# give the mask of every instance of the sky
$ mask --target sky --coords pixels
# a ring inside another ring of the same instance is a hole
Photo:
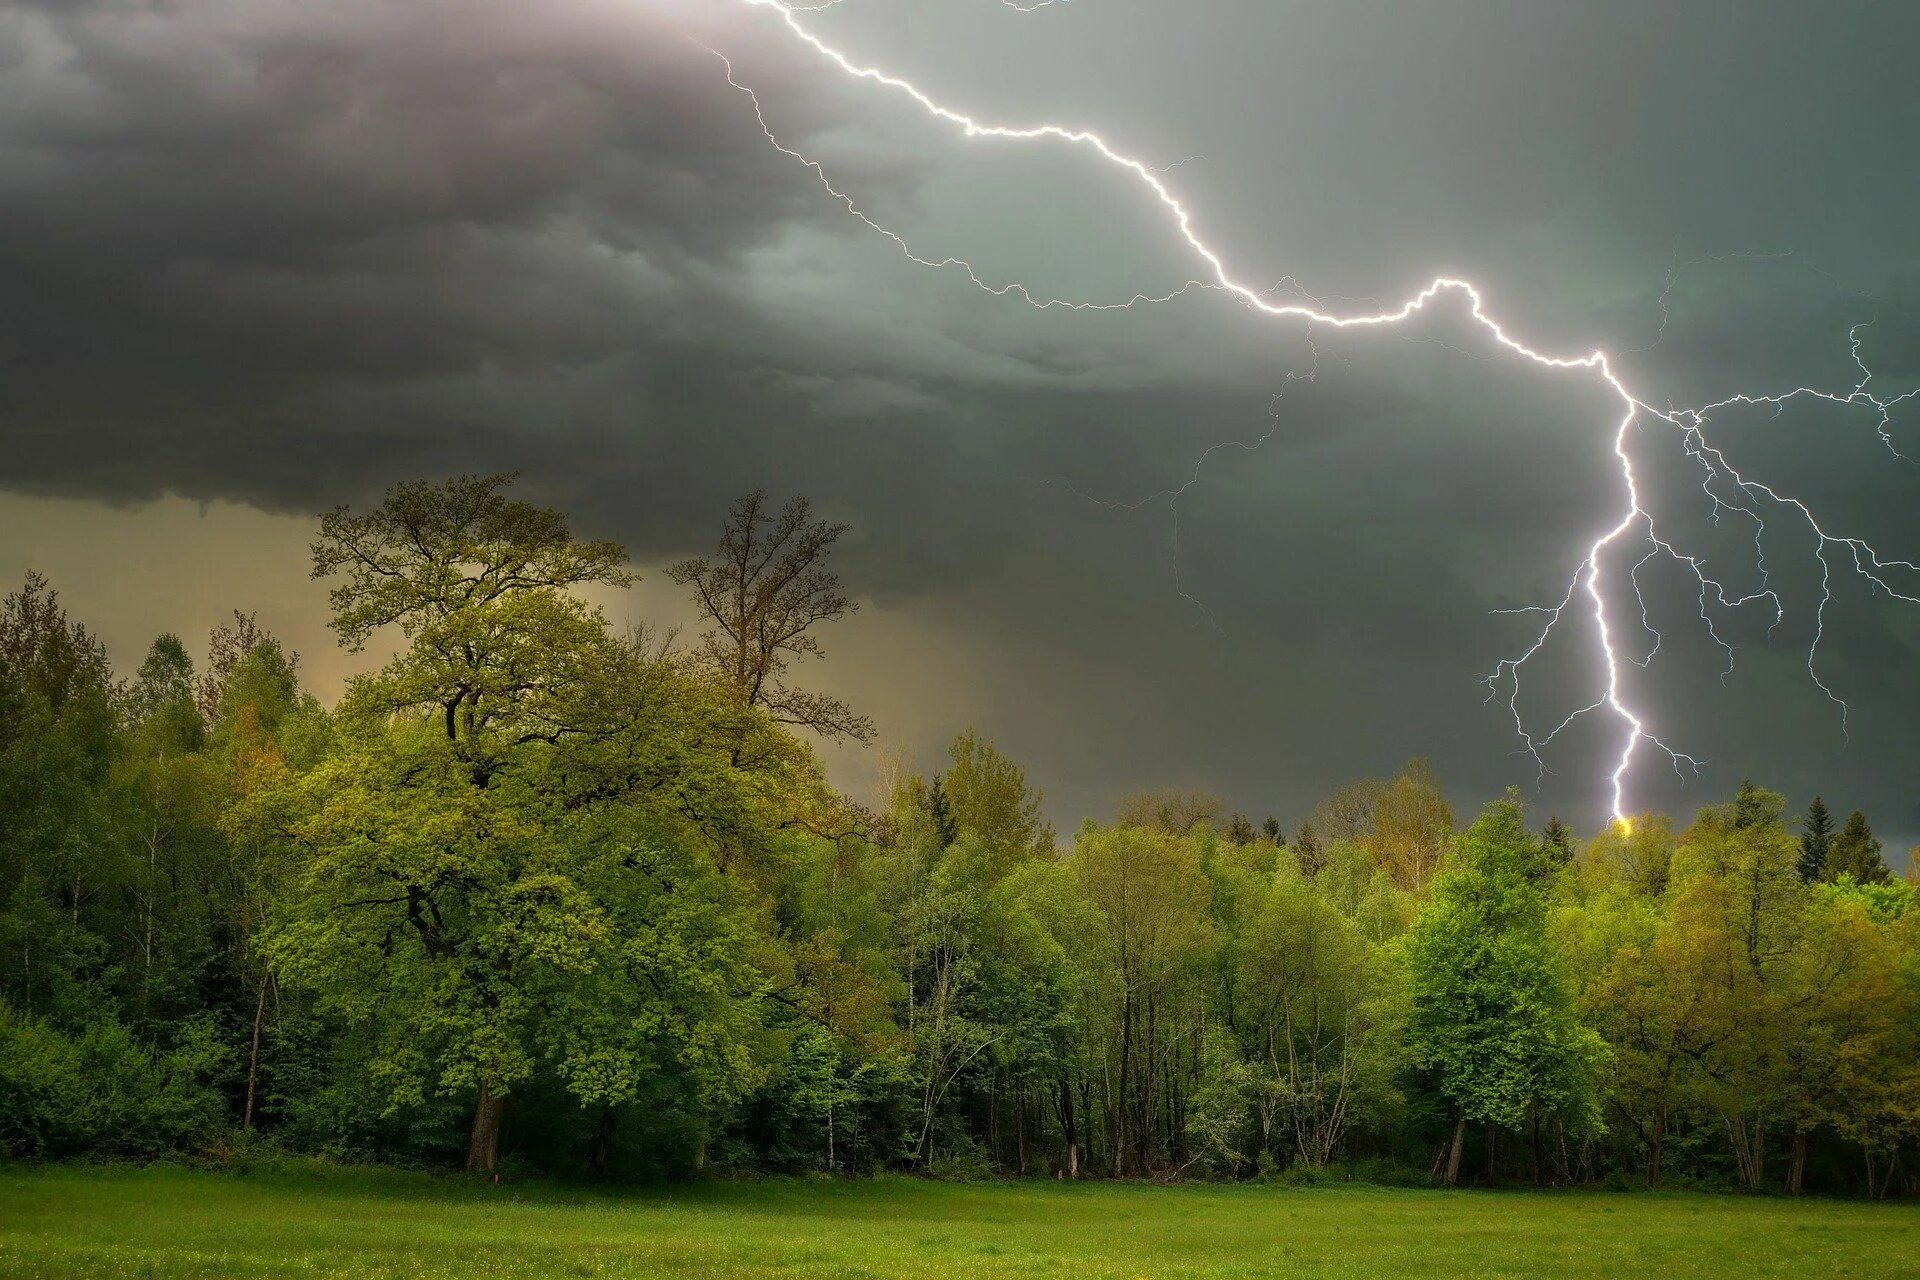
[[[521,490],[617,540],[647,576],[615,616],[688,619],[659,566],[711,544],[729,499],[756,484],[853,526],[838,560],[861,606],[806,675],[878,721],[874,749],[828,747],[833,775],[857,794],[891,765],[937,768],[944,742],[972,725],[1025,764],[1063,830],[1107,814],[1126,791],[1201,786],[1291,828],[1328,789],[1425,756],[1464,812],[1514,783],[1541,811],[1592,829],[1603,821],[1619,723],[1596,714],[1559,736],[1539,774],[1480,677],[1529,643],[1534,616],[1499,612],[1563,597],[1586,548],[1619,516],[1616,405],[1592,377],[1545,371],[1501,353],[1452,308],[1364,334],[1256,315],[1204,291],[1124,311],[1038,310],[928,267],[849,216],[812,173],[769,143],[718,54],[759,97],[769,125],[920,252],[1050,296],[1119,300],[1171,290],[1201,269],[1136,180],[1060,144],[967,140],[881,87],[849,81],[746,0],[0,0],[0,581],[49,574],[119,661],[132,667],[156,630],[198,638],[234,608],[254,610],[301,653],[324,697],[363,661],[337,653],[324,629],[324,589],[304,578],[315,513],[372,500],[397,479],[518,469]],[[1849,333],[1883,396],[1920,386],[1920,99],[1911,92],[1912,5],[1684,1],[1074,0],[1018,13],[998,0],[846,0],[805,24],[858,59],[994,121],[1097,128],[1164,175],[1238,278],[1365,310],[1442,273],[1472,278],[1506,324],[1543,351],[1605,350],[1651,404],[1858,382]],[[1895,851],[1920,841],[1920,609],[1876,594],[1837,564],[1832,603],[1821,600],[1816,541],[1788,512],[1770,514],[1763,546],[1785,615],[1769,607],[1716,617],[1726,656],[1704,630],[1697,589],[1672,561],[1643,571],[1646,619],[1664,637],[1651,661],[1622,668],[1632,701],[1700,775],[1637,754],[1626,789],[1631,808],[1681,812],[1727,797],[1741,779],[1863,810]],[[1730,460],[1891,557],[1920,553],[1920,399],[1896,409],[1881,440],[1876,414],[1798,403],[1715,415],[1713,438]],[[1751,530],[1736,515],[1716,525],[1675,433],[1646,428],[1631,438],[1661,528],[1738,594],[1758,589]],[[1528,723],[1551,728],[1601,679],[1589,635],[1573,630],[1527,670]],[[1610,617],[1623,654],[1654,647],[1634,601]]]

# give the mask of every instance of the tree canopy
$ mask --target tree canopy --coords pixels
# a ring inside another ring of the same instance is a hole
[[[860,800],[830,786],[815,740],[866,741],[871,723],[796,679],[858,602],[830,561],[847,529],[755,492],[732,508],[716,554],[670,567],[708,622],[691,647],[612,627],[606,611],[636,576],[620,546],[579,536],[563,514],[516,497],[510,475],[399,484],[374,506],[323,515],[312,554],[343,648],[375,651],[331,708],[303,688],[300,661],[241,608],[196,638],[163,633],[119,666],[38,575],[0,602],[0,1156],[204,1154],[253,1143],[344,1157],[638,1178],[734,1170],[1153,1177],[1317,1176],[1323,1167],[1453,1181],[1689,1180],[1878,1195],[1920,1192],[1920,913],[1862,812],[1839,824],[1817,796],[1795,820],[1786,798],[1752,782],[1685,821],[1650,813],[1587,835],[1505,796],[1463,829],[1428,763],[1338,789],[1288,839],[1200,788],[1154,787],[1123,800],[1116,819],[1057,833],[1029,769],[976,728]]]

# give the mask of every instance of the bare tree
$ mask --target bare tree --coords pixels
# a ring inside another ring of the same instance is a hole
[[[697,655],[734,684],[746,705],[760,708],[781,723],[809,729],[829,738],[871,742],[872,722],[835,697],[799,689],[785,682],[786,671],[796,659],[819,657],[824,652],[812,629],[819,623],[836,621],[859,609],[825,561],[848,525],[813,519],[808,499],[796,496],[775,514],[769,511],[765,490],[755,489],[732,504],[716,554],[682,561],[666,570],[672,581],[691,588],[696,602],[713,625],[702,636]]]
[[[1196,823],[1204,823],[1210,828],[1217,827],[1224,805],[1219,797],[1200,790],[1188,788],[1163,787],[1129,794],[1121,799],[1118,811],[1118,823],[1124,827],[1140,827],[1158,829],[1176,836],[1185,836]]]
[[[1359,843],[1364,842],[1373,829],[1377,807],[1389,784],[1379,779],[1360,779],[1342,785],[1320,802],[1313,811],[1310,820],[1322,839],[1330,843],[1348,842]]]
[[[275,638],[257,623],[257,614],[234,610],[232,623],[217,626],[210,632],[206,670],[196,681],[194,692],[196,704],[204,720],[211,726],[217,718],[221,702],[234,669],[261,645],[275,643]],[[296,653],[284,652],[289,672],[297,671],[299,659]]]

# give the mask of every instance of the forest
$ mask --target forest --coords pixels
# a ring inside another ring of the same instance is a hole
[[[753,1172],[1181,1180],[1349,1178],[1393,1183],[1699,1186],[1872,1197],[1920,1196],[1920,922],[1911,856],[1888,857],[1865,816],[1749,784],[1681,821],[1650,813],[1583,838],[1515,793],[1457,814],[1425,762],[1341,788],[1306,814],[1246,816],[1181,787],[1128,796],[1109,819],[1055,832],[1025,768],[961,725],[938,772],[894,777],[870,806],[831,787],[814,744],[874,738],[868,715],[808,686],[805,670],[858,605],[832,564],[844,527],[756,491],[726,513],[715,550],[666,569],[705,619],[699,636],[616,628],[592,601],[633,582],[626,555],[487,476],[396,485],[379,506],[320,517],[311,568],[341,646],[377,652],[331,708],[303,688],[299,658],[240,610],[201,643],[165,633],[124,670],[33,574],[0,604],[0,1155],[25,1162],[76,1158],[229,1160],[264,1151],[515,1176],[642,1180]]]

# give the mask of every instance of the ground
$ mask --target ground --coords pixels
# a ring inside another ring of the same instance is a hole
[[[721,1182],[661,1191],[594,1192],[544,1186],[476,1185],[463,1179],[394,1172],[277,1169],[245,1175],[162,1168],[0,1169],[0,1275],[8,1277],[581,1277],[1071,1277],[1075,1280],[1188,1277],[1604,1276],[1858,1278],[1920,1275],[1920,1210],[1912,1205],[1650,1193],[1396,1190],[1351,1186],[949,1185],[907,1180]]]

